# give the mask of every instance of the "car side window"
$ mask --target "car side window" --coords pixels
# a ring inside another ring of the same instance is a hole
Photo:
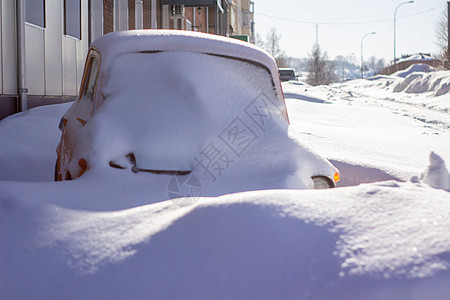
[[[96,84],[100,63],[99,57],[95,55],[91,55],[88,60],[85,75],[83,86],[79,100],[78,105],[78,121],[84,125],[89,119],[92,113],[94,102],[95,90]]]
[[[87,100],[91,101],[92,103],[94,94],[96,80],[98,72],[99,63],[99,59],[96,57],[92,57],[90,60],[89,66],[90,66],[89,72],[86,84],[84,89],[83,96],[87,98]]]

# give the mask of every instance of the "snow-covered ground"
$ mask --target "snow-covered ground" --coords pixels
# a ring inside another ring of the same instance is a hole
[[[290,135],[331,160],[341,169],[343,187],[331,190],[264,190],[201,198],[193,206],[179,207],[166,194],[171,176],[117,172],[104,173],[88,172],[78,180],[52,183],[56,146],[60,134],[57,127],[61,115],[69,107],[65,104],[41,107],[5,119],[0,124],[0,299],[346,299],[448,299],[450,291],[450,177],[444,161],[450,162],[450,92],[441,93],[450,85],[450,72],[414,73],[415,79],[403,76],[378,77],[325,87],[313,87],[291,83],[284,85],[291,125]],[[419,84],[428,81],[427,92],[407,92],[409,85]],[[393,91],[406,81],[411,80],[401,91]]]
[[[285,83],[283,86],[291,122],[291,136],[308,144],[315,150],[332,161],[343,173],[341,185],[349,185],[386,179],[406,180],[422,171],[427,166],[429,154],[433,151],[446,161],[450,161],[450,73],[446,71],[434,72],[426,65],[413,65],[409,69],[390,76],[378,76],[367,79],[350,81],[342,84],[314,87],[294,82]]]

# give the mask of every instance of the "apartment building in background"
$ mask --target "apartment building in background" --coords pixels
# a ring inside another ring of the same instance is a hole
[[[76,98],[80,85],[85,59],[90,43],[102,35],[113,31],[141,29],[172,29],[196,31],[227,36],[234,35],[243,35],[252,36],[253,28],[253,3],[247,0],[85,0],[1,0],[0,13],[0,36],[1,43],[0,52],[0,119],[19,111],[42,105],[72,101]]]
[[[228,7],[228,24],[229,26],[228,31],[228,35],[231,36],[241,37],[241,39],[254,43],[255,35],[254,8],[254,2],[247,0],[230,0]]]

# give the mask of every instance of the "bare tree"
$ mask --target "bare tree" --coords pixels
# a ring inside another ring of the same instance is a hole
[[[265,48],[265,44],[263,39],[259,33],[256,33],[255,36],[254,44],[257,46],[262,47],[260,48]]]
[[[272,27],[268,33],[266,34],[265,49],[267,51],[275,58],[281,54],[280,41],[281,43],[281,34],[278,33],[275,27]]]
[[[310,56],[308,63],[308,75],[306,81],[309,84],[314,86],[319,85],[324,85],[329,84],[336,81],[335,71],[333,63],[327,61],[327,55],[325,51],[323,54],[319,44],[315,43],[311,51]]]
[[[283,53],[282,54],[276,57],[275,60],[279,68],[286,68],[290,66],[290,58]]]
[[[366,62],[368,66],[372,71],[374,75],[382,73],[384,68],[385,68],[385,64],[386,64],[384,59],[378,59],[374,56],[371,56],[368,62]]]
[[[380,59],[378,59],[376,65],[376,70],[377,74],[379,74],[383,73],[384,68],[385,70],[386,65],[386,61],[382,58]]]
[[[448,45],[448,14],[446,10],[443,10],[442,16],[441,17],[436,25],[436,33],[438,41],[438,44],[440,48],[440,52],[439,55],[442,60],[446,60],[448,56],[448,50],[449,52]]]
[[[255,44],[261,47],[274,57],[279,68],[280,67],[287,67],[289,64],[289,58],[285,54],[280,45],[281,41],[281,34],[278,33],[275,27],[272,27],[268,33],[267,31],[265,42],[258,33],[255,39]]]

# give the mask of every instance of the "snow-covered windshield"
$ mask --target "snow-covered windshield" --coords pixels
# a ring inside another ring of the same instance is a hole
[[[132,151],[136,156],[136,160],[143,168],[184,170],[191,168],[192,157],[206,145],[212,137],[217,137],[235,119],[243,115],[254,113],[261,108],[270,113],[270,118],[281,119],[285,112],[285,106],[277,97],[272,78],[268,70],[260,65],[243,60],[201,53],[167,51],[146,53],[128,53],[116,57],[109,67],[102,89],[104,99],[99,110],[105,120],[111,123],[105,130],[97,135],[102,142],[113,131],[115,135],[125,136],[128,141],[123,145],[123,151]],[[147,158],[138,158],[144,152]],[[133,149],[126,149],[129,145],[133,145]],[[152,153],[152,157],[148,158],[148,153]],[[121,148],[114,144],[114,149]]]
[[[179,91],[186,97],[196,97],[200,103],[202,100],[210,102],[219,95],[222,97],[239,98],[243,91],[250,91],[244,95],[256,97],[260,92],[269,97],[276,99],[274,84],[268,69],[261,65],[243,60],[201,53],[167,51],[165,52],[133,53],[123,54],[114,59],[109,71],[109,77],[103,92],[107,94],[131,93],[135,96],[147,97],[156,93],[166,99],[171,98],[170,91]]]

